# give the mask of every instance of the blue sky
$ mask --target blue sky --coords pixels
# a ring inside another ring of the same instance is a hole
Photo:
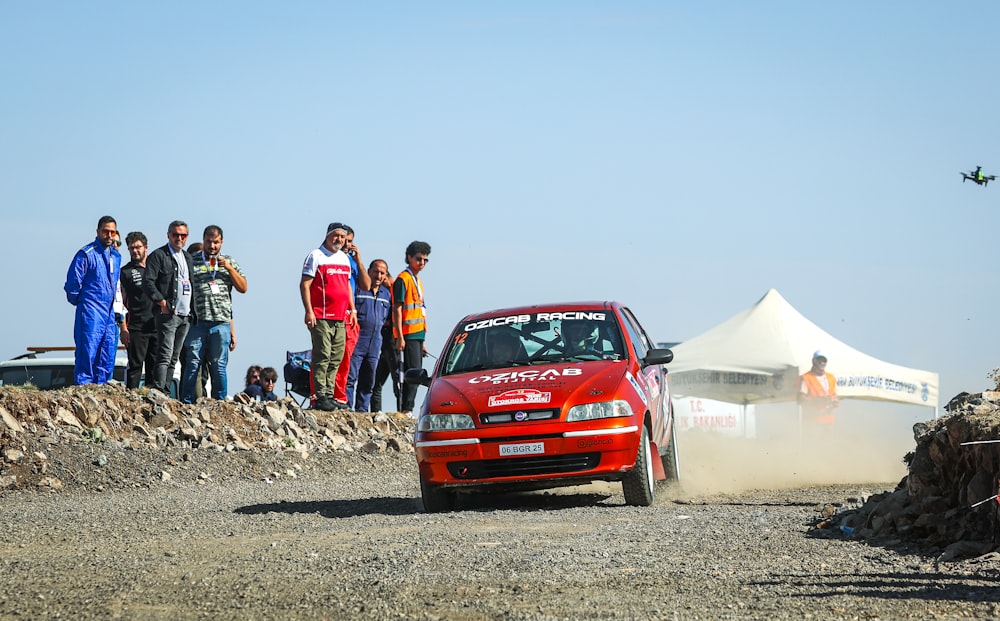
[[[452,325],[468,312],[540,301],[613,298],[629,304],[657,340],[689,339],[755,303],[771,286],[820,327],[859,350],[891,362],[940,372],[942,398],[991,386],[986,374],[1000,364],[994,241],[1000,188],[962,184],[959,172],[978,165],[1000,173],[1000,125],[991,117],[1000,94],[992,65],[1000,52],[995,26],[1000,8],[990,2],[731,3],[727,2],[267,3],[239,2],[106,3],[0,3],[0,200],[10,232],[4,245],[2,358],[17,355],[28,345],[71,344],[73,312],[61,288],[75,249],[92,240],[99,216],[113,214],[122,231],[144,230],[153,246],[163,245],[168,221],[186,219],[196,237],[208,223],[225,229],[225,250],[245,268],[250,290],[235,301],[239,346],[231,357],[231,387],[251,362],[280,367],[286,351],[309,348],[297,287],[302,260],[336,219],[353,225],[364,259],[385,258],[397,274],[406,244],[420,238],[434,247],[424,277],[429,307],[429,347],[437,353]]]

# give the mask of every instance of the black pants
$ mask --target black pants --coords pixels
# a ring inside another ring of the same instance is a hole
[[[137,331],[130,331],[129,344],[127,348],[128,364],[126,378],[126,386],[130,389],[137,389],[143,376],[143,369],[145,369],[145,383],[152,385],[155,373],[157,352],[157,342],[156,333],[145,333]]]
[[[409,370],[422,367],[423,349],[423,340],[406,340],[403,352],[403,375]],[[409,384],[403,383],[401,390],[401,411],[406,412],[412,412],[415,405],[416,394],[419,386],[415,384]]]
[[[400,384],[401,380],[398,362],[398,353],[396,349],[391,326],[382,329],[382,345],[379,360],[376,368],[375,377],[370,404],[370,411],[375,412],[384,411],[382,405],[382,388],[385,382],[391,375],[393,379],[393,392],[396,399],[396,412],[402,409],[400,399]]]

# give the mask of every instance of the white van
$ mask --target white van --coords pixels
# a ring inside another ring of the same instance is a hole
[[[74,385],[74,347],[28,347],[26,353],[0,363],[0,386],[24,385],[29,384],[41,390],[51,390]],[[119,347],[111,379],[124,383],[126,378],[127,360],[123,347]],[[170,396],[175,399],[179,393],[180,370],[176,369],[169,387]],[[140,381],[140,386],[144,384],[144,376]]]

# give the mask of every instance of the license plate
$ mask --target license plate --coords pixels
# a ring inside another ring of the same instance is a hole
[[[544,454],[544,442],[532,442],[534,443],[502,444],[499,447],[499,452],[501,456],[515,456],[540,454]]]

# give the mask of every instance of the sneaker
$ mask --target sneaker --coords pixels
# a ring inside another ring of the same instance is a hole
[[[334,399],[330,401],[332,402],[333,409],[350,409],[349,404],[345,401],[341,401]]]
[[[331,411],[335,409],[334,402],[330,398],[323,396],[319,396],[316,400],[314,408],[323,411]]]

